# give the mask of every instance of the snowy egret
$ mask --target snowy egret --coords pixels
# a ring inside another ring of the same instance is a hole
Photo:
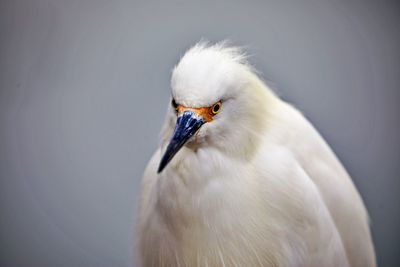
[[[376,266],[367,213],[361,198],[349,176],[330,148],[309,122],[295,108],[278,98],[264,83],[249,64],[241,49],[221,43],[211,45],[200,43],[188,50],[174,69],[171,81],[172,95],[161,137],[161,144],[148,164],[143,178],[138,219],[139,255],[143,266],[236,266],[365,267]]]

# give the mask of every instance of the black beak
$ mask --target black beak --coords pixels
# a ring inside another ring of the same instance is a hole
[[[175,155],[181,148],[199,129],[204,123],[203,119],[198,117],[194,112],[188,110],[183,112],[183,114],[178,117],[175,129],[172,137],[168,145],[165,153],[162,158],[158,170],[158,174],[162,171]]]

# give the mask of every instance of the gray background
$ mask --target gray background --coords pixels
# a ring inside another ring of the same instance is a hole
[[[399,192],[400,154],[399,140],[400,38],[400,7],[395,1],[272,1],[164,1],[154,2],[116,1],[2,0],[0,6],[0,267],[49,266],[130,266],[134,260],[132,253],[133,228],[138,186],[145,164],[158,144],[158,134],[169,99],[169,81],[171,69],[185,50],[203,37],[212,41],[229,38],[239,45],[248,45],[248,51],[254,55],[251,60],[280,95],[300,108],[316,126],[331,145],[354,179],[369,209],[376,249],[380,266],[400,266],[399,212],[400,208]]]

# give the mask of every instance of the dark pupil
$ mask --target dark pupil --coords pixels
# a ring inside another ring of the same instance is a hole
[[[220,107],[220,105],[218,104],[216,104],[213,109],[213,110],[215,113],[219,111]]]

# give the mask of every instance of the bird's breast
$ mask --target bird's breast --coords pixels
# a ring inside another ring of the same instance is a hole
[[[166,176],[159,180],[157,187],[157,198],[154,218],[157,217],[158,224],[148,233],[154,236],[154,240],[159,240],[151,246],[160,246],[162,250],[167,251],[171,248],[177,248],[174,252],[166,253],[172,255],[176,253],[178,258],[185,262],[184,266],[223,266],[222,260],[227,266],[231,266],[228,261],[232,261],[240,266],[259,266],[257,255],[261,257],[260,261],[273,261],[273,256],[269,257],[265,252],[266,246],[258,236],[267,234],[262,206],[254,195],[257,185],[250,182],[248,166],[235,162],[231,168],[227,169],[225,165],[216,166],[214,161],[214,167],[221,170],[213,171],[214,175],[209,175],[210,169],[202,169],[198,161],[198,166],[191,165],[191,160],[186,161],[182,161],[179,167],[165,172]],[[239,247],[243,247],[243,254],[237,251]],[[177,266],[175,262],[169,266]],[[274,252],[272,246],[269,251]]]
[[[185,149],[170,166],[168,166],[158,181],[156,186],[157,208],[166,224],[170,225],[174,225],[176,232],[182,231],[183,227],[201,227],[205,228],[221,226],[226,227],[228,221],[230,225],[241,218],[236,216],[239,211],[248,210],[252,203],[255,185],[251,183],[247,177],[250,171],[248,165],[225,156],[219,154],[215,151],[207,151],[200,149],[196,151]]]

